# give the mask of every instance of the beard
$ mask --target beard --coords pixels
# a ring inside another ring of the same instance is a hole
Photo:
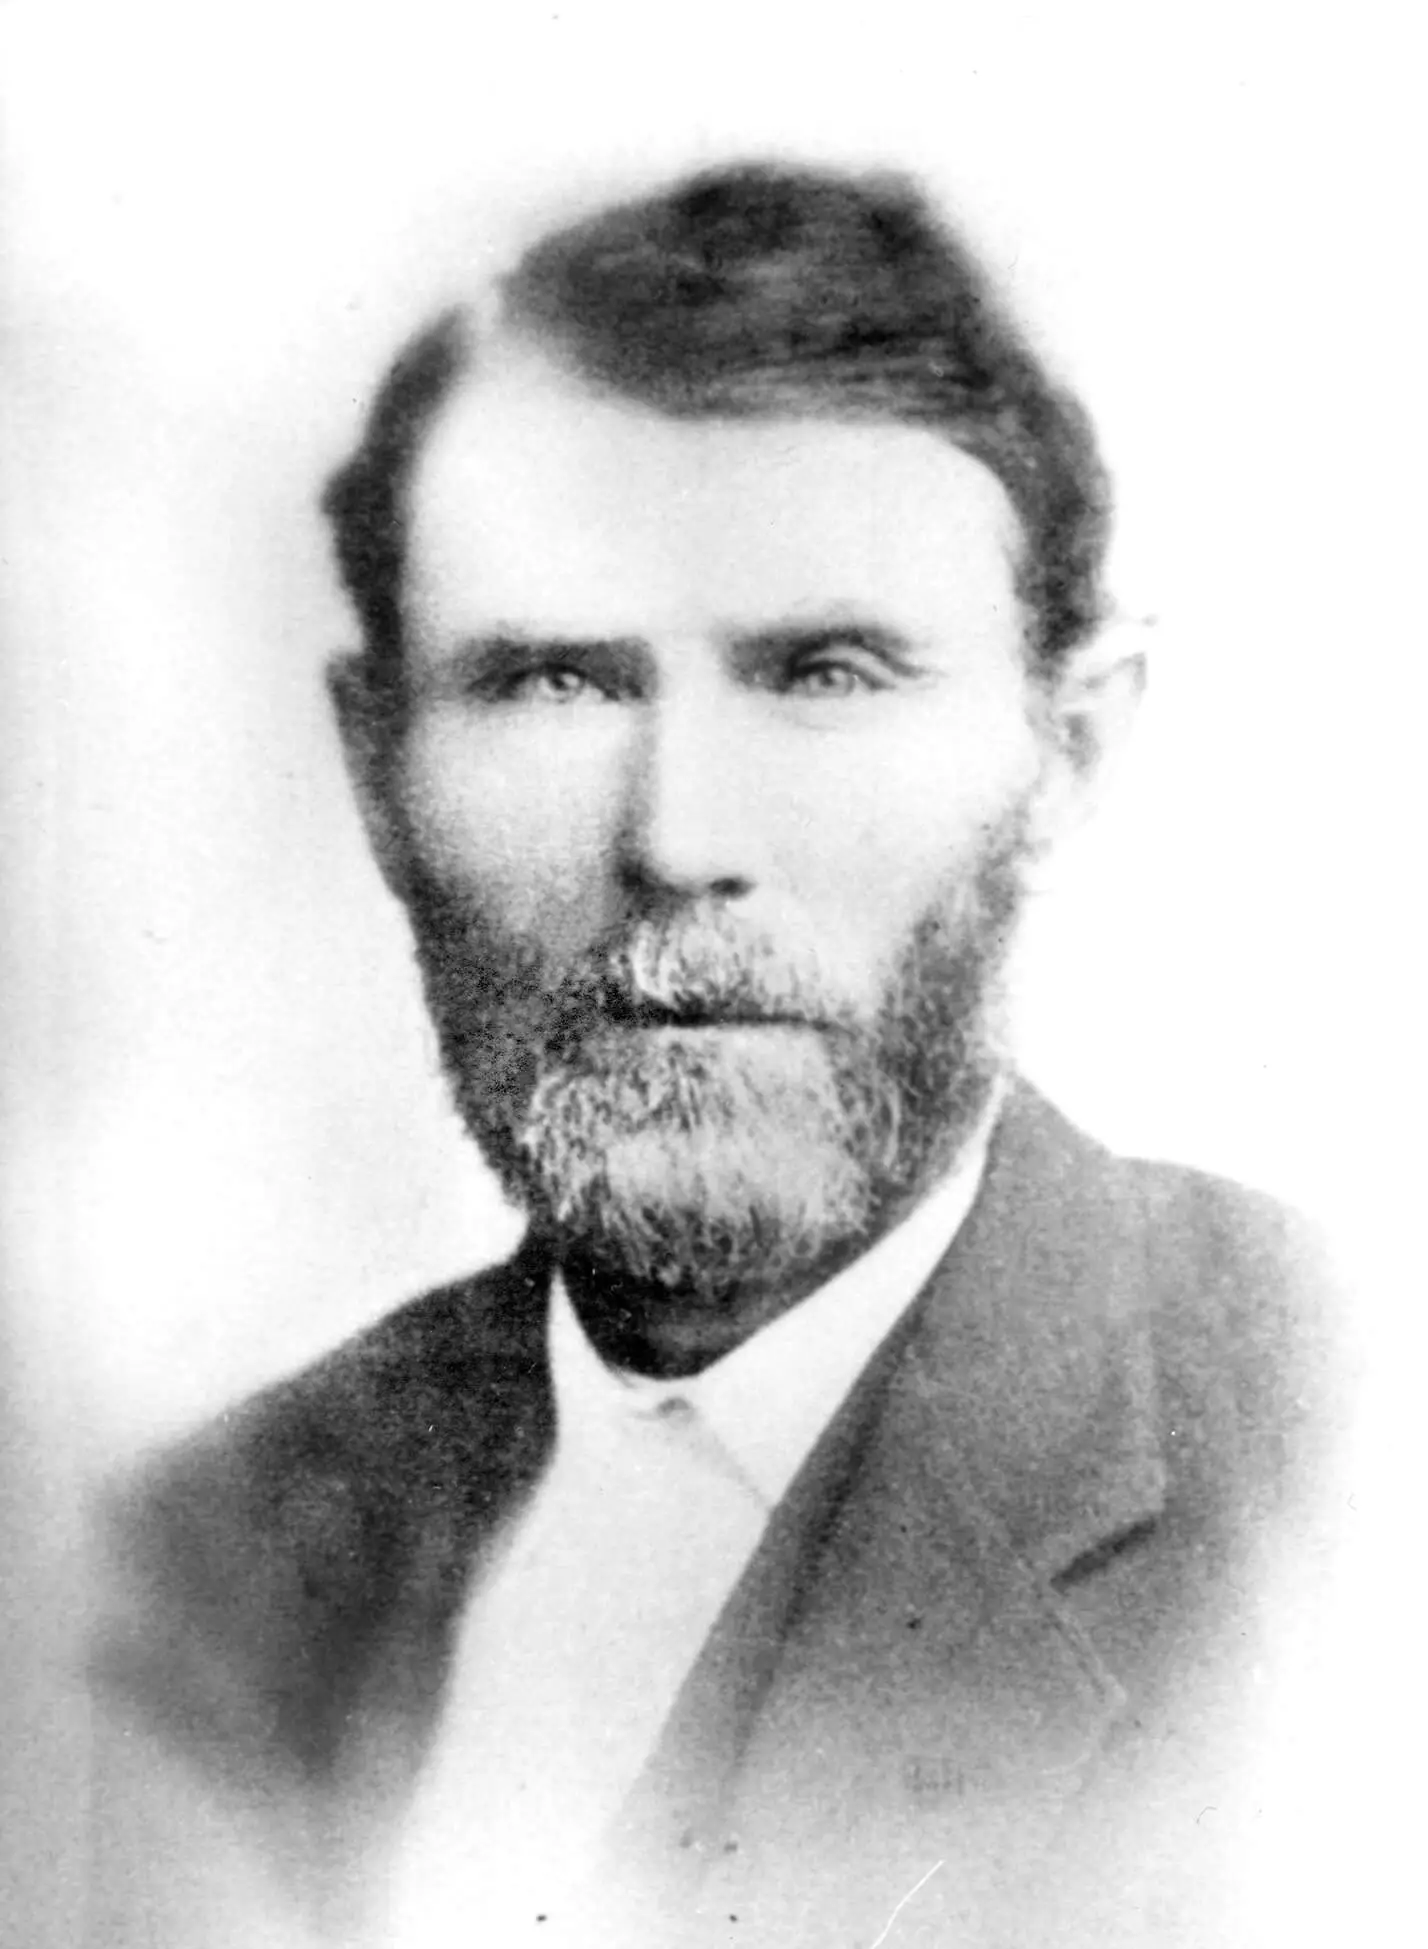
[[[725,903],[696,901],[634,922],[574,964],[556,965],[413,864],[406,896],[426,998],[458,1113],[503,1185],[562,1256],[602,1273],[714,1301],[731,1294],[809,1286],[875,1237],[953,1163],[979,1125],[1003,1062],[1003,975],[1022,895],[1023,820],[1019,809],[989,834],[974,866],[916,921],[871,1004],[840,993],[811,941],[769,939]]]

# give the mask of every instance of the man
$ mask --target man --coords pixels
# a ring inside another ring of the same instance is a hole
[[[1002,1016],[1003,969],[1029,876],[1085,805],[1132,715],[1142,669],[1100,630],[1109,491],[1084,414],[1046,375],[960,245],[901,180],[739,166],[602,213],[537,243],[498,290],[439,318],[399,358],[325,503],[364,642],[330,679],[353,781],[384,878],[407,912],[444,1061],[465,1124],[531,1223],[514,1262],[419,1300],[163,1460],[126,1512],[135,1609],[107,1653],[109,1682],[245,1800],[322,1929],[375,1940],[846,1943],[1230,1939],[1206,1883],[1214,1849],[1243,1832],[1234,1779],[1280,1556],[1314,1451],[1311,1272],[1281,1212],[1192,1172],[1111,1160],[1012,1074]]]

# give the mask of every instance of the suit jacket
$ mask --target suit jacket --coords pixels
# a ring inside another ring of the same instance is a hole
[[[1291,1219],[1265,1199],[1184,1169],[1113,1159],[1022,1085],[1003,1111],[978,1200],[946,1258],[861,1376],[784,1499],[694,1668],[612,1835],[607,1871],[589,1897],[588,1934],[603,1941],[795,1945],[1233,1942],[1244,1901],[1233,1859],[1253,1837],[1257,1682],[1314,1550],[1314,1482],[1325,1451],[1323,1309],[1311,1256]],[[461,1606],[501,1517],[539,1475],[554,1433],[543,1324],[551,1269],[537,1240],[506,1265],[426,1296],[166,1455],[121,1502],[126,1602],[100,1659],[104,1688],[210,1777],[228,1781],[314,1915],[346,1940],[434,1727]]]

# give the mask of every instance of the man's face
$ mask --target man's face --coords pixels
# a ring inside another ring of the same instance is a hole
[[[1016,517],[992,473],[933,434],[899,425],[818,420],[676,420],[589,391],[536,355],[510,349],[464,386],[444,412],[414,474],[406,583],[409,713],[381,807],[386,850],[412,917],[430,1001],[463,1114],[510,1186],[580,1249],[646,1277],[707,1293],[812,1274],[872,1232],[946,1164],[977,1117],[995,1061],[988,1018],[1016,898],[1024,812],[1043,765],[1014,584]]]

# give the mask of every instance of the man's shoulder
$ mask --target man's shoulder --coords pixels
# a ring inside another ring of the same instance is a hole
[[[1185,1163],[1118,1153],[1088,1134],[1024,1083],[1012,1093],[999,1133],[983,1202],[994,1207],[991,1220],[1032,1264],[1035,1277],[1053,1278],[1052,1260],[1074,1269],[1079,1261],[1118,1257],[1122,1284],[1135,1309],[1151,1317],[1168,1351],[1179,1339],[1236,1333],[1259,1313],[1268,1320],[1284,1307],[1301,1310],[1333,1288],[1326,1239],[1309,1219],[1268,1193]]]
[[[351,1638],[354,1687],[359,1681],[357,1650],[378,1611],[401,1602],[400,1583],[424,1574],[412,1554],[439,1524],[456,1552],[505,1484],[532,1465],[548,1435],[537,1320],[545,1287],[530,1252],[419,1296],[296,1374],[276,1382],[143,1461],[109,1489],[98,1515],[99,1546],[106,1569],[96,1675],[105,1694],[137,1698],[146,1719],[175,1720],[170,1729],[182,1742],[233,1746],[268,1735],[251,1723],[254,1699],[271,1721],[290,1720],[279,1743],[321,1766],[332,1730],[299,1695],[315,1643],[337,1648]],[[294,1697],[278,1696],[269,1681],[273,1673],[288,1673]],[[384,1566],[391,1590],[373,1585],[374,1566]]]
[[[1174,1253],[1208,1254],[1210,1262],[1238,1268],[1246,1279],[1313,1276],[1325,1261],[1323,1236],[1307,1217],[1272,1194],[1210,1171],[1182,1163],[1123,1155],[1112,1161],[1140,1202],[1159,1240]]]
[[[1021,1086],[1010,1101],[960,1259],[953,1261],[954,1303],[967,1317],[946,1327],[947,1362],[973,1367],[977,1383],[959,1410],[980,1432],[980,1445],[1009,1478],[1071,1465],[1082,1448],[1108,1442],[1108,1414],[1146,1450],[1158,1450],[1173,1495],[1202,1512],[1246,1499],[1250,1484],[1287,1484],[1313,1475],[1343,1416],[1343,1300],[1325,1243],[1310,1223],[1272,1196],[1184,1164],[1117,1155],[1081,1131],[1036,1093]]]
[[[1327,1236],[1298,1210],[1263,1191],[1184,1164],[1121,1158],[1115,1172],[1138,1212],[1145,1328],[1153,1365],[1158,1436],[1167,1472],[1167,1507],[1185,1519],[1188,1533],[1237,1537],[1263,1548],[1326,1523],[1352,1406],[1347,1297]]]
[[[148,1504],[172,1487],[235,1472],[273,1479],[274,1486],[327,1469],[350,1468],[363,1458],[452,1435],[453,1405],[467,1406],[473,1379],[497,1361],[521,1361],[531,1350],[526,1324],[531,1278],[527,1257],[521,1255],[432,1289],[395,1308],[312,1362],[224,1410],[141,1466],[130,1480],[136,1498]]]
[[[1205,1397],[1233,1387],[1242,1420],[1292,1420],[1304,1396],[1328,1376],[1342,1332],[1342,1296],[1327,1237],[1310,1219],[1270,1194],[1189,1166],[1134,1159],[1119,1164],[1142,1209],[1146,1258],[1145,1285],[1162,1376]]]

